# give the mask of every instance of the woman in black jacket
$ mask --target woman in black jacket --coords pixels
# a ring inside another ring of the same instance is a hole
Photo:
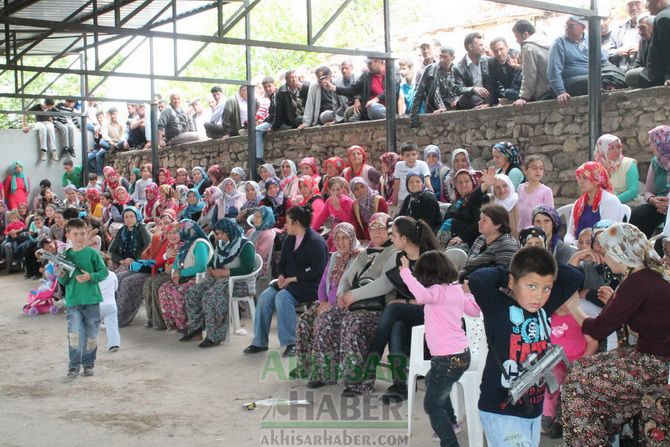
[[[313,301],[317,298],[319,284],[328,260],[328,252],[325,240],[310,227],[312,216],[312,208],[296,206],[287,210],[285,229],[288,235],[282,245],[277,281],[260,294],[257,303],[252,344],[243,351],[247,355],[268,350],[268,339],[273,313],[277,312],[277,327],[280,344],[285,347],[284,357],[295,356],[295,351],[297,319],[295,309],[296,305]]]
[[[419,172],[413,171],[407,174],[406,181],[406,187],[410,194],[404,199],[402,206],[399,212],[399,216],[408,216],[418,220],[424,220],[432,230],[436,231],[439,227],[442,220],[438,201],[434,193],[426,188],[424,176]]]

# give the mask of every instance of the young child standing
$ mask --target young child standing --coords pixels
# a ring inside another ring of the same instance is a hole
[[[143,205],[147,201],[146,194],[146,188],[149,184],[153,182],[152,177],[152,164],[144,164],[141,169],[141,178],[135,182],[134,189],[132,193],[132,198],[138,207]]]
[[[407,142],[401,145],[401,153],[402,161],[397,162],[395,169],[395,182],[393,188],[393,198],[392,202],[400,205],[409,194],[406,183],[407,175],[410,171],[416,171],[423,175],[427,189],[433,191],[430,179],[431,174],[428,165],[425,161],[418,160],[419,154],[418,146],[412,142]]]
[[[99,283],[99,286],[103,301],[100,304],[100,318],[104,324],[107,338],[107,349],[111,352],[115,352],[119,350],[120,346],[120,337],[118,323],[118,313],[116,301],[116,292],[118,289],[118,278],[114,272],[110,271],[108,276]]]
[[[541,356],[549,348],[551,327],[549,317],[578,290],[585,276],[574,267],[557,264],[550,252],[540,247],[525,247],[518,251],[512,258],[508,272],[499,268],[481,268],[470,274],[469,287],[484,315],[485,327],[489,349],[483,373],[479,403],[480,417],[487,441],[489,446],[522,445],[532,447],[539,446],[545,385],[531,387],[524,397],[514,405],[508,402],[511,381],[522,373],[522,362],[533,352]],[[501,291],[500,287],[508,287],[509,295]]]
[[[401,259],[400,275],[419,304],[424,304],[424,314],[426,339],[431,355],[431,368],[426,377],[426,392],[424,400],[424,407],[429,416],[432,428],[439,438],[442,447],[459,446],[452,424],[453,410],[450,398],[451,389],[470,365],[470,354],[467,337],[462,327],[461,320],[464,314],[475,317],[480,315],[480,309],[471,294],[464,292],[457,282],[459,272],[443,253],[432,250],[421,255],[416,264],[413,275],[409,268],[409,260],[404,255]]]
[[[2,243],[3,254],[7,263],[8,271],[12,272],[21,270],[20,262],[20,258],[18,255],[18,247],[21,240],[21,234],[27,230],[25,223],[21,220],[19,212],[15,210],[11,210],[8,215],[9,223],[4,230],[5,239]]]
[[[68,242],[72,245],[64,254],[67,259],[76,265],[77,269],[71,278],[65,271],[59,279],[59,283],[65,287],[65,297],[66,315],[68,326],[69,361],[67,378],[72,379],[77,377],[83,365],[83,376],[92,376],[94,372],[94,366],[97,350],[97,339],[100,320],[100,308],[99,304],[102,300],[102,295],[98,284],[108,276],[108,270],[99,252],[86,246],[87,228],[86,224],[83,220],[76,218],[68,221],[65,231]]]
[[[544,163],[542,159],[534,154],[526,158],[524,171],[526,182],[519,185],[518,192],[518,209],[519,217],[517,225],[517,231],[521,231],[524,228],[533,225],[532,218],[532,212],[535,207],[539,205],[543,205],[554,208],[554,201],[552,189],[541,183],[544,174]]]

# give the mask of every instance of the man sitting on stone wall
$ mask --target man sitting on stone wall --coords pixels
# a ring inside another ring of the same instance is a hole
[[[655,16],[651,38],[651,46],[647,58],[647,62],[645,68],[639,72],[639,75],[631,76],[631,87],[636,88],[643,88],[661,85],[670,86],[670,0],[648,0],[647,4],[650,13]]]
[[[288,70],[285,75],[285,84],[279,88],[275,94],[275,115],[272,124],[271,130],[276,131],[286,129],[295,129],[302,124],[305,105],[307,98],[309,87],[309,83],[299,81],[298,75],[295,70]]]
[[[494,96],[494,102],[505,105],[510,104],[518,99],[521,85],[522,76],[519,58],[519,52],[509,48],[505,39],[501,37],[491,40],[490,47],[495,57],[489,61],[489,69],[495,83]]]
[[[76,132],[80,127],[79,118],[74,118],[69,114],[73,113],[76,102],[74,99],[66,99],[65,101],[57,104],[54,108],[54,112],[63,112],[65,113],[54,116],[53,124],[55,128],[61,135],[63,146],[63,154],[67,154],[74,158],[76,156],[74,148],[75,136]]]
[[[48,115],[36,114],[34,127],[37,131],[41,153],[41,160],[44,161],[47,159],[47,152],[51,151],[53,160],[58,161],[59,157],[56,149],[55,132],[53,121],[53,117]],[[43,112],[52,112],[55,105],[54,99],[46,98],[41,104],[37,104],[29,108],[28,111]],[[22,115],[22,129],[24,133],[28,133],[30,129],[27,124],[26,115]]]
[[[343,121],[345,112],[347,107],[342,97],[323,87],[332,82],[331,69],[326,66],[322,66],[316,69],[315,74],[317,82],[311,84],[309,88],[303,116],[303,123],[297,128],[300,130],[310,126],[327,125],[335,124]]]
[[[513,27],[513,33],[521,49],[520,55],[522,78],[519,94],[519,98],[513,104],[520,109],[526,102],[549,99],[552,99],[551,87],[547,78],[547,70],[549,51],[551,44],[546,38],[544,34],[536,33],[535,27],[529,22],[525,20],[519,20]]]
[[[455,51],[453,48],[445,47],[440,50],[439,62],[428,67],[425,71],[421,81],[415,93],[410,114],[410,127],[417,127],[419,123],[418,115],[423,107],[426,113],[442,113],[447,111],[456,109],[458,101],[458,95],[456,95],[453,69],[455,57]]]
[[[164,147],[167,143],[171,146],[198,141],[200,138],[195,130],[195,126],[189,113],[181,109],[181,92],[174,91],[170,95],[170,102],[161,113],[158,122],[158,136],[159,146]]]
[[[651,38],[653,31],[655,16],[644,14],[638,17],[637,31],[640,37],[639,46],[635,60],[631,69],[626,74],[626,83],[631,87],[638,84],[637,80],[638,80],[641,73],[647,65],[649,52],[651,45]]]
[[[465,37],[464,44],[467,53],[459,63],[454,66],[454,74],[456,93],[461,96],[458,101],[458,109],[476,109],[490,107],[494,102],[494,81],[489,68],[489,60],[484,54],[484,47],[483,38],[481,34],[475,32],[469,34]]]

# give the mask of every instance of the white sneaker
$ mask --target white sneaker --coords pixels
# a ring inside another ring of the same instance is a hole
[[[59,159],[58,154],[56,150],[52,150],[51,152],[52,158],[54,161],[58,161]]]
[[[40,157],[41,161],[46,161],[47,159],[47,151],[45,150],[41,150],[41,154]]]

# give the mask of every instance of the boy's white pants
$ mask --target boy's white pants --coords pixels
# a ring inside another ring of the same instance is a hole
[[[118,325],[118,312],[116,303],[107,304],[101,303],[100,306],[100,320],[104,323],[107,337],[107,349],[108,349],[114,346],[120,347],[120,337]]]

